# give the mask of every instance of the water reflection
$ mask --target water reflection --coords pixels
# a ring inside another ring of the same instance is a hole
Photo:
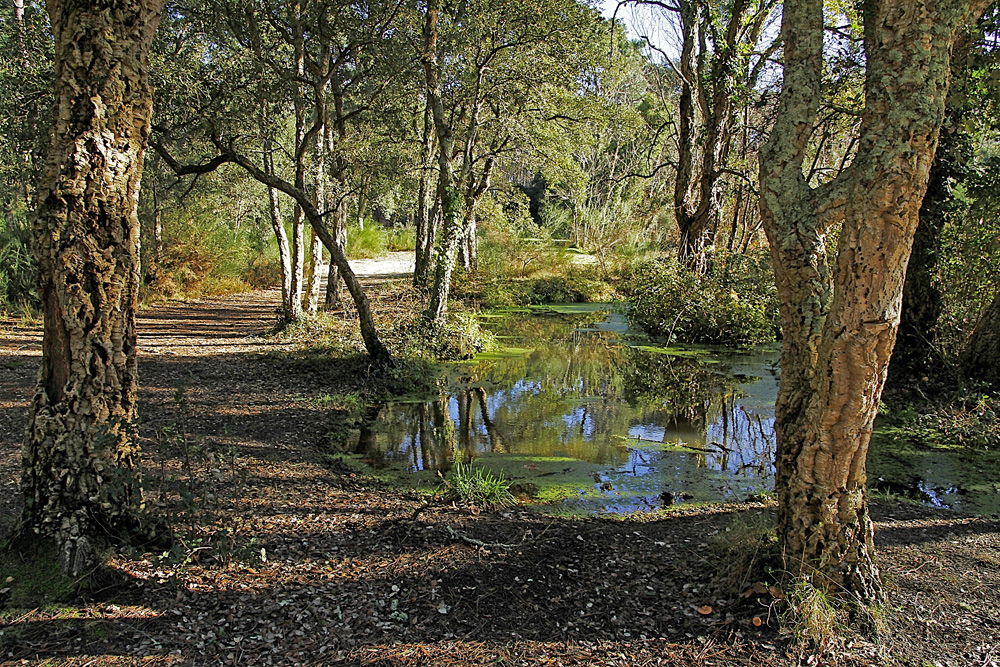
[[[628,345],[620,314],[590,313],[574,316],[558,315],[510,316],[492,324],[500,336],[516,349],[462,366],[447,381],[447,392],[426,402],[388,404],[373,407],[360,433],[356,453],[376,468],[397,468],[411,473],[447,471],[458,461],[482,463],[503,470],[510,479],[534,490],[554,487],[566,506],[589,511],[624,511],[679,502],[742,498],[771,487],[773,475],[773,404],[776,391],[777,352],[671,351]]]

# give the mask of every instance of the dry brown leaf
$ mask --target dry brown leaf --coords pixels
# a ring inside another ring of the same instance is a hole
[[[709,605],[705,605],[697,609],[699,614],[704,615],[709,615],[713,612],[713,608]]]

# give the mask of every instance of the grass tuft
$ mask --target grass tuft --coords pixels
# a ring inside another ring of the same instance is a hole
[[[509,485],[503,473],[496,475],[482,467],[477,467],[459,462],[454,467],[450,484],[451,495],[457,500],[486,509],[498,509],[515,505],[517,501],[509,491]]]

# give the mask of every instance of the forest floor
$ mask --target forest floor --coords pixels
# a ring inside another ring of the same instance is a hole
[[[415,493],[386,487],[330,457],[332,436],[352,427],[352,410],[337,397],[364,388],[370,371],[361,357],[317,359],[294,341],[266,335],[276,320],[278,293],[267,290],[155,307],[140,314],[141,432],[148,506],[171,521],[177,535],[173,554],[137,551],[112,557],[97,579],[106,585],[67,602],[0,611],[0,665],[692,665],[925,665],[997,667],[1000,663],[1000,517],[971,517],[888,500],[875,501],[876,543],[889,601],[880,617],[881,634],[864,636],[844,632],[821,653],[780,631],[785,592],[754,579],[750,568],[759,532],[774,512],[768,504],[688,506],[618,518],[557,518],[522,507],[503,512],[480,512],[475,508],[425,504]],[[40,330],[0,321],[0,539],[17,517],[20,440],[39,359]],[[389,273],[376,267],[367,272],[376,313],[407,307]],[[345,331],[356,324],[345,314]]]

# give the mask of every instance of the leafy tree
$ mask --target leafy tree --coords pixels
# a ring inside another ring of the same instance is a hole
[[[675,0],[661,1],[629,0],[627,4],[654,6],[660,11],[662,23],[675,28],[678,35],[677,54],[666,53],[648,34],[642,37],[672,71],[678,89],[675,120],[677,151],[673,192],[673,213],[679,235],[678,258],[687,265],[698,271],[705,269],[708,252],[714,247],[720,223],[723,188],[727,178],[735,176],[742,186],[748,175],[730,169],[735,139],[740,138],[740,126],[756,96],[755,90],[768,58],[781,42],[772,41],[768,47],[765,34],[778,4],[776,0],[737,0],[733,2],[714,2],[710,0]],[[736,148],[748,148],[745,134]]]
[[[482,0],[446,8],[440,0],[431,0],[426,7],[421,47],[427,101],[435,133],[438,171],[437,196],[441,219],[437,242],[435,276],[425,317],[432,322],[440,322],[446,315],[451,276],[461,247],[470,265],[475,254],[474,216],[476,204],[488,187],[498,161],[524,143],[526,124],[542,116],[542,100],[556,88],[576,85],[575,50],[579,41],[591,38],[599,22],[594,11],[568,0],[551,3]]]
[[[854,161],[836,178],[814,189],[805,178],[804,161],[821,99],[824,55],[823,0],[785,3],[782,25],[784,77],[778,115],[761,159],[761,213],[770,244],[781,309],[784,340],[781,385],[776,407],[778,524],[779,540],[791,570],[812,579],[814,585],[831,593],[867,602],[883,598],[865,489],[868,445],[898,325],[904,274],[944,112],[951,49],[958,31],[987,7],[987,0],[887,1],[865,3],[863,18],[866,63],[865,104]],[[842,222],[835,267],[828,266],[826,242],[829,229]]]

